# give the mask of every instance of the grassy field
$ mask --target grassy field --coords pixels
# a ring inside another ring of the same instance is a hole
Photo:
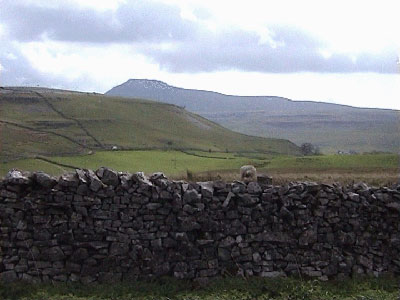
[[[399,156],[395,154],[333,155],[300,157],[292,156],[278,156],[256,153],[235,153],[192,151],[167,151],[153,150],[151,151],[100,151],[90,155],[58,156],[48,157],[54,164],[38,159],[22,159],[0,164],[0,175],[5,175],[8,170],[15,168],[31,171],[41,170],[54,175],[58,175],[76,168],[96,169],[102,166],[106,166],[116,170],[133,172],[142,171],[148,174],[159,171],[164,172],[168,177],[176,179],[188,179],[188,173],[193,177],[189,179],[198,180],[212,180],[221,178],[228,181],[239,180],[239,169],[242,165],[249,164],[255,165],[259,173],[264,173],[272,176],[276,184],[284,183],[290,181],[313,181],[330,183],[337,182],[344,184],[361,181],[376,185],[391,185],[400,181]]]
[[[400,183],[400,159],[398,155],[394,154],[362,154],[358,155],[333,155],[302,157],[281,157],[273,160],[267,165],[266,169],[275,179],[276,183],[291,181],[305,181],[305,180],[330,183],[339,182],[343,184],[347,184],[357,182],[365,182],[374,185],[384,185],[389,186],[393,184]]]
[[[152,173],[160,170],[169,176],[176,178],[185,178],[188,171],[194,173],[212,171],[238,170],[244,164],[252,164],[259,165],[264,163],[263,160],[236,156],[232,153],[191,152],[185,153],[178,151],[163,151],[154,150],[150,151],[101,151],[91,155],[56,157],[49,158],[56,163],[78,167],[80,168],[97,169],[102,166],[106,166],[121,171],[137,172],[142,171],[146,173]],[[72,168],[63,167],[43,161],[39,159],[22,159],[11,162],[0,164],[0,174],[3,175],[10,169],[15,167],[21,169],[30,171],[41,170],[51,174],[58,175],[65,171],[71,170]]]
[[[340,150],[347,152],[352,150],[360,153],[374,151],[398,151],[400,144],[400,112],[396,111],[373,110],[349,108],[338,111],[323,110],[312,113],[308,107],[299,114],[299,110],[283,111],[274,116],[268,109],[262,112],[253,112],[234,114],[204,114],[205,117],[233,130],[244,133],[259,136],[280,137],[291,140],[299,145],[305,142],[310,142],[315,145],[318,145],[321,151],[325,154],[333,154]]]
[[[308,170],[320,170],[322,171],[332,169],[342,169],[355,170],[359,169],[364,170],[380,170],[395,169],[399,167],[399,156],[394,154],[362,154],[358,155],[327,155],[317,156],[295,157],[281,157],[272,159],[268,165],[269,170],[280,169],[289,169],[301,171]]]
[[[117,284],[84,286],[75,284],[33,285],[20,284],[8,285],[0,285],[0,299],[50,300],[78,300],[111,299],[126,300],[130,299],[155,300],[170,300],[174,299],[187,300],[221,300],[242,299],[250,300],[254,299],[287,300],[379,300],[393,300],[398,299],[400,291],[396,278],[390,277],[378,278],[351,279],[340,281],[320,282],[316,280],[303,280],[292,278],[269,279],[255,278],[244,279],[240,278],[229,278],[214,280],[208,285],[201,287],[195,283],[164,278],[150,282],[137,282]]]
[[[400,159],[399,155],[393,154],[359,154],[355,155],[329,155],[300,157],[288,156],[267,156],[259,162],[258,172],[267,174],[273,177],[273,184],[281,184],[293,181],[311,181],[329,183],[337,182],[345,185],[357,182],[364,182],[373,185],[380,186],[384,185],[389,186],[400,183]],[[217,174],[230,181],[239,179],[238,172],[222,171]],[[216,172],[205,172],[196,175],[200,179],[212,178],[216,176]],[[245,154],[251,157],[261,159],[260,155]]]
[[[193,149],[207,151],[234,152],[247,151],[251,152],[272,153],[299,154],[299,148],[294,144],[286,140],[254,137],[234,132],[177,106],[138,99],[128,99],[85,93],[66,93],[49,90],[44,91],[33,89],[9,88],[7,93],[0,92],[0,160],[5,161],[42,155],[46,156],[80,154],[86,154],[92,150],[110,150],[114,145],[120,149]]]

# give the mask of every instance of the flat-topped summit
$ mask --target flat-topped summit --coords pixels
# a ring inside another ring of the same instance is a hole
[[[123,84],[124,85],[126,85],[130,87],[134,87],[138,88],[143,87],[143,88],[162,89],[162,90],[167,89],[171,89],[175,88],[171,86],[164,82],[157,80],[137,79],[129,79],[128,81]]]
[[[216,92],[181,88],[172,86],[162,81],[142,79],[131,79],[126,82],[111,89],[106,94],[115,96],[148,99],[178,105],[220,124],[230,129],[243,133],[253,135],[288,139],[298,144],[309,142],[320,147],[323,152],[335,152],[346,153],[376,151],[398,152],[400,137],[398,131],[399,111],[384,109],[360,108],[330,103],[307,101],[294,101],[286,98],[273,96],[240,96],[226,95]]]

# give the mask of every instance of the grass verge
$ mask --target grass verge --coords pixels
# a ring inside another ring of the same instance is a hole
[[[276,279],[254,278],[247,279],[237,278],[228,278],[211,281],[209,285],[201,287],[193,282],[175,280],[171,278],[164,278],[152,281],[142,281],[129,283],[109,284],[84,286],[79,284],[40,284],[32,285],[22,284],[0,285],[0,299],[51,300],[61,299],[78,300],[101,299],[144,299],[148,300],[153,299],[196,299],[200,300],[217,299],[264,299],[295,300],[299,299],[322,300],[340,299],[349,300],[376,300],[386,299],[391,300],[398,299],[399,295],[398,279],[394,277],[382,277],[380,278],[357,278],[338,281],[321,282],[317,280],[302,280],[294,278],[282,278]]]

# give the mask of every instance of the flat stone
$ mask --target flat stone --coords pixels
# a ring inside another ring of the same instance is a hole
[[[105,168],[103,171],[103,175],[101,179],[101,180],[104,184],[113,186],[117,186],[119,182],[118,173],[110,169]]]
[[[257,205],[255,204],[259,203],[259,198],[258,198],[253,195],[253,196],[249,194],[243,194],[239,196],[240,201],[240,205],[246,206],[247,207]]]
[[[237,181],[236,181],[232,183],[232,191],[234,194],[243,193],[246,191],[246,186],[243,182]]]
[[[357,261],[360,265],[368,269],[372,269],[373,267],[373,263],[372,259],[369,259],[368,257],[360,255],[359,257],[358,255]]]
[[[16,272],[13,270],[9,270],[11,271],[7,271],[0,273],[0,281],[6,283],[10,283],[15,282],[18,278]]]
[[[259,263],[262,259],[261,255],[257,252],[253,253],[253,261],[257,263]]]
[[[213,182],[209,181],[210,182],[200,182],[196,183],[199,184],[201,188],[201,192],[202,196],[208,198],[212,198],[213,196],[214,190],[214,186]]]
[[[91,283],[96,281],[96,277],[92,276],[83,276],[82,278],[81,276],[80,282],[85,285],[87,285]]]
[[[52,278],[54,281],[62,282],[66,282],[68,279],[67,275],[57,275]]]
[[[289,238],[288,237],[285,233],[277,232],[263,232],[257,235],[260,235],[260,241],[270,242],[285,243],[289,242]]]
[[[153,173],[150,177],[150,180],[153,181],[164,179],[168,179],[167,178],[164,174],[165,173],[159,172],[155,172],[157,173]]]
[[[169,248],[173,248],[177,246],[178,244],[174,239],[167,237],[168,238],[164,238],[162,242],[164,247]]]
[[[151,210],[155,210],[163,206],[159,203],[148,203],[146,206],[147,209]]]
[[[231,200],[235,195],[234,193],[230,192],[229,192],[227,196],[222,205],[223,208],[228,207]]]
[[[231,257],[231,253],[228,249],[224,248],[218,248],[218,258],[222,260],[223,261],[228,261],[232,259]]]
[[[350,200],[354,202],[359,202],[360,200],[360,195],[358,194],[353,192],[349,192],[347,195]]]
[[[98,191],[105,186],[100,179],[96,178],[94,178],[91,180],[90,189],[95,192],[97,192]]]
[[[132,175],[132,180],[136,182],[136,183],[143,184],[149,186],[153,186],[153,185],[145,175],[143,172],[138,172]]]
[[[304,270],[302,273],[307,276],[312,277],[318,277],[322,276],[322,272],[317,270]]]
[[[63,186],[64,187],[74,187],[78,186],[79,182],[79,180],[76,174],[69,173],[61,175],[59,181],[58,180],[59,185]]]
[[[96,173],[91,170],[88,170],[86,173],[87,179],[88,177],[88,181],[90,184],[90,189],[95,192],[99,191],[104,185],[96,174]]]
[[[121,281],[122,279],[122,273],[109,272],[107,273],[103,272],[99,274],[98,281],[101,283],[105,283],[107,284],[112,283],[116,283]]]
[[[196,242],[197,244],[202,246],[212,244],[216,241],[209,239],[205,240],[203,239],[200,239],[196,240]]]
[[[262,189],[260,185],[256,182],[249,182],[248,186],[247,184],[247,189],[248,193],[253,194],[258,194],[262,192]]]
[[[272,177],[265,175],[259,174],[261,175],[257,175],[257,180],[258,184],[263,185],[263,186],[266,185],[272,185]]]
[[[188,265],[184,262],[179,262],[175,265],[174,270],[174,272],[186,272],[188,268]]]
[[[229,236],[228,236],[219,243],[219,247],[229,247],[235,244],[236,242],[236,241],[233,237]]]
[[[270,278],[282,277],[286,277],[286,274],[284,272],[280,271],[275,271],[265,272],[265,271],[260,274],[261,277]]]
[[[49,189],[53,187],[57,184],[57,182],[55,178],[43,172],[35,172],[33,175],[33,180],[41,186]]]
[[[79,248],[75,250],[71,258],[73,262],[74,261],[78,261],[76,262],[82,261],[88,258],[89,257],[88,250],[84,248]]]
[[[10,184],[21,185],[28,185],[31,183],[31,179],[27,176],[23,174],[24,173],[18,170],[14,169],[7,173],[5,177],[5,181]]]
[[[188,214],[191,214],[189,215],[193,214],[198,211],[198,209],[188,204],[185,204],[182,209],[182,210]]]
[[[108,243],[99,241],[92,241],[94,242],[89,242],[88,245],[94,249],[98,250],[101,249],[106,248],[108,247]]]
[[[112,256],[126,255],[129,251],[129,245],[124,243],[120,243],[114,242],[116,243],[112,243],[110,247],[109,255]]]
[[[310,245],[316,242],[317,240],[317,233],[316,231],[312,229],[307,229],[309,230],[304,231],[299,238],[299,245],[304,246]]]
[[[222,190],[226,189],[227,184],[223,181],[219,180],[218,181],[214,181],[213,184],[214,189],[217,190]]]
[[[121,186],[121,187],[127,190],[131,187],[132,181],[131,179],[132,175],[130,174],[123,174],[120,176]]]
[[[85,184],[88,183],[88,177],[87,179],[86,172],[82,169],[76,169],[75,171],[78,178],[80,182]]]
[[[196,190],[192,189],[185,191],[183,198],[184,202],[189,203],[195,203],[201,200],[201,196]]]
[[[44,250],[42,254],[44,258],[48,259],[50,261],[57,261],[62,260],[66,257],[64,253],[60,247],[56,246],[57,247],[52,247]]]
[[[400,212],[400,202],[391,202],[387,204],[386,203],[386,207],[390,208],[399,212]]]

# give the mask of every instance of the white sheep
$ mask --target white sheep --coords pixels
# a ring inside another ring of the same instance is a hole
[[[246,166],[242,166],[240,169],[241,180],[247,183],[254,181],[257,181],[257,176],[256,169],[254,166],[250,165],[244,165]]]

